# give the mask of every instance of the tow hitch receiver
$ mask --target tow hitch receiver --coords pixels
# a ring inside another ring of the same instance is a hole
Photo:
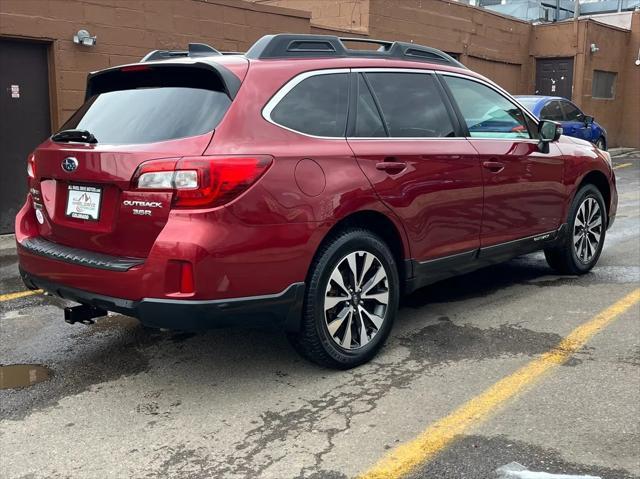
[[[64,308],[64,321],[70,324],[79,323],[87,325],[95,324],[94,318],[105,316],[109,313],[105,310],[87,305],[82,304],[77,306]]]

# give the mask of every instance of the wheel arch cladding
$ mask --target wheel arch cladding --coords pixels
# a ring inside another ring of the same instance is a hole
[[[605,174],[598,170],[594,170],[586,174],[581,181],[576,190],[576,194],[583,187],[588,184],[594,185],[600,192],[602,194],[607,212],[607,218],[611,208],[611,192],[609,182]]]
[[[353,213],[343,218],[333,225],[324,237],[317,249],[316,253],[321,250],[322,246],[334,236],[341,231],[351,228],[359,228],[367,230],[380,237],[390,249],[396,262],[398,270],[398,274],[402,282],[406,278],[405,263],[406,254],[402,236],[400,231],[394,222],[382,213],[371,210],[365,210]],[[315,261],[315,256],[307,273],[307,285],[309,275],[311,272],[311,266]]]

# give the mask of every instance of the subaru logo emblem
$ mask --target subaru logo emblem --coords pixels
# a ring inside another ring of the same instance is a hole
[[[72,157],[68,157],[63,160],[61,165],[63,170],[70,173],[76,170],[78,166],[78,162],[76,158]]]

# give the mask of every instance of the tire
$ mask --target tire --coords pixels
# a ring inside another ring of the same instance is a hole
[[[607,222],[607,212],[602,194],[594,185],[589,184],[582,187],[576,195],[572,203],[567,220],[568,230],[558,245],[544,249],[545,256],[549,266],[563,274],[578,275],[585,274],[593,268],[599,259],[605,241]],[[591,221],[586,223],[590,226],[586,229],[581,226],[585,219],[591,216]]]
[[[596,142],[595,145],[601,150],[606,151],[607,149],[606,142],[605,138],[601,136]]]
[[[293,346],[302,356],[322,366],[335,369],[349,369],[365,363],[375,356],[388,337],[397,312],[400,292],[398,269],[394,258],[388,246],[378,237],[366,229],[352,228],[337,233],[321,246],[311,267],[305,297],[300,331],[287,335]],[[352,275],[353,267],[357,272]]]

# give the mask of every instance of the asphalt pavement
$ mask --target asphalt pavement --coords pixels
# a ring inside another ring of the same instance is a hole
[[[640,154],[628,154],[614,159],[620,196],[618,216],[608,235],[598,267],[584,277],[560,277],[548,268],[541,253],[530,255],[422,289],[405,299],[390,339],[380,355],[369,364],[347,372],[322,369],[299,358],[278,330],[225,329],[196,334],[145,330],[133,319],[114,314],[90,326],[65,324],[57,302],[40,294],[22,295],[25,289],[18,277],[15,249],[0,240],[0,363],[43,365],[30,379],[43,380],[28,387],[0,391],[0,478],[259,478],[308,478],[383,477],[376,465],[390,457],[405,464],[407,477],[445,479],[496,479],[496,469],[514,461],[533,471],[600,476],[607,479],[640,478],[640,305],[630,300],[625,308],[614,306],[640,288]],[[540,363],[560,344],[570,344],[559,361]],[[452,423],[456,437],[446,436]]]

